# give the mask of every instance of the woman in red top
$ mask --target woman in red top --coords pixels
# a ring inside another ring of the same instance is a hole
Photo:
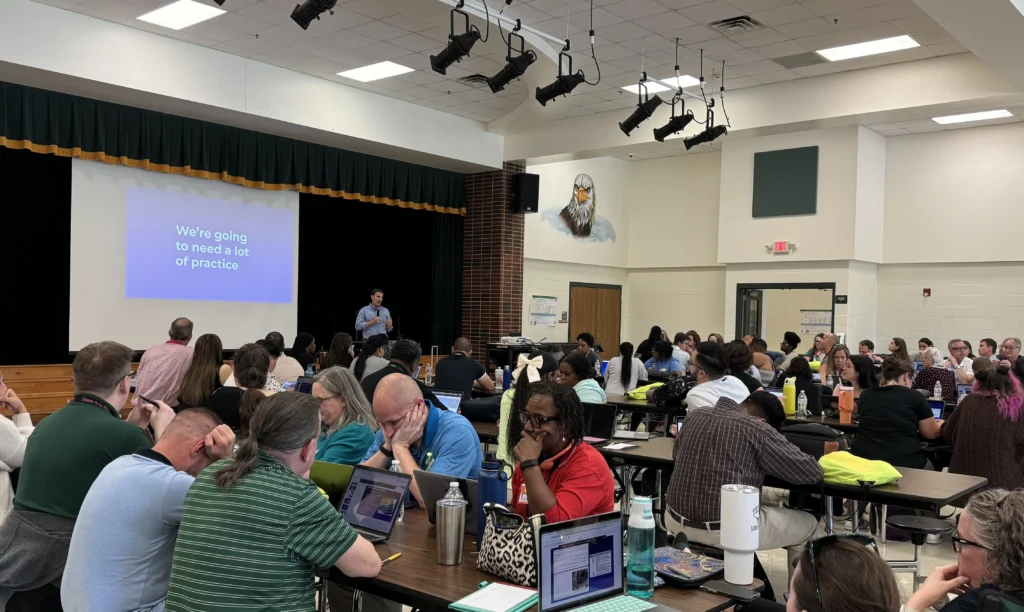
[[[614,507],[614,480],[606,461],[597,450],[583,441],[585,428],[584,409],[572,387],[549,382],[529,384],[526,390],[517,392],[513,409],[519,417],[510,419],[509,443],[517,462],[512,479],[513,504],[517,512],[524,517],[544,513],[549,524],[612,511]]]

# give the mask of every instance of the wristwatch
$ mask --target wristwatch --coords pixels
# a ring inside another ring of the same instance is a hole
[[[521,470],[525,472],[526,469],[533,467],[539,467],[539,461],[535,459],[531,459],[529,460],[525,460],[520,463]]]
[[[389,458],[393,459],[395,455],[392,449],[387,449],[383,444],[377,448],[382,454]]]

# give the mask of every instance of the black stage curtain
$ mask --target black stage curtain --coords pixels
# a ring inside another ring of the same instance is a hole
[[[173,174],[220,180],[248,187],[270,190],[294,189],[300,192],[397,207],[465,215],[464,183],[462,174],[376,157],[212,123],[13,84],[0,82],[0,147],[79,158]]]
[[[380,287],[384,293],[384,305],[390,310],[400,336],[418,341],[428,354],[431,345],[438,345],[440,353],[447,353],[461,329],[462,301],[462,216],[408,211],[356,202],[340,202],[321,196],[302,194],[300,198],[298,320],[299,331],[313,333],[318,344],[327,348],[335,332],[347,332],[357,338],[354,325],[358,310],[369,303],[370,290]]]

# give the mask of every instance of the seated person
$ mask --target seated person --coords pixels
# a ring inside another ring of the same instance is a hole
[[[958,555],[956,564],[937,567],[915,593],[908,599],[906,612],[923,612],[940,601],[948,594],[961,594],[942,608],[940,612],[977,612],[983,596],[989,592],[1000,592],[1020,600],[1024,598],[1024,561],[1021,556],[1024,545],[1024,532],[1020,529],[1024,522],[1024,490],[991,489],[974,495],[960,515],[953,542]]]
[[[865,545],[864,541],[872,542],[867,536],[851,537],[828,535],[810,542],[792,574],[787,608],[779,604],[763,610],[782,610],[826,612],[899,612],[901,599],[900,589],[893,573],[874,545]]]
[[[371,337],[363,342],[362,348],[359,354],[353,361],[350,367],[358,380],[362,381],[368,376],[387,366],[389,362],[383,358],[387,348],[388,342],[388,336],[381,334]]]
[[[217,415],[225,425],[237,432],[243,431],[243,423],[248,419],[241,419],[241,413],[251,415],[255,408],[265,397],[273,392],[266,389],[271,363],[271,356],[267,349],[254,343],[247,343],[236,349],[233,359],[233,372],[230,384],[216,390],[205,406]]]
[[[678,374],[682,373],[682,367],[680,362],[672,356],[673,352],[672,345],[667,342],[661,341],[655,343],[653,355],[644,365],[647,370],[654,372],[673,374]]]
[[[752,358],[752,354],[747,344],[740,340],[735,340],[725,344],[728,370],[730,375],[741,381],[750,393],[763,389],[761,381],[753,377],[748,370],[751,370]]]
[[[595,343],[594,336],[588,332],[582,332],[577,337],[577,351],[581,353],[587,360],[590,365],[596,372],[600,373],[602,360],[599,354],[593,350]]]
[[[785,424],[786,418],[782,402],[773,394],[763,391],[754,391],[740,406],[752,417],[766,423],[778,432]]]
[[[841,381],[841,376],[851,355],[849,348],[842,344],[838,344],[838,337],[832,334],[827,334],[823,340],[822,345],[831,345],[831,348],[826,356],[820,364],[818,372],[821,378],[822,385],[832,387],[838,386]],[[831,344],[834,340],[835,344]]]
[[[106,466],[92,485],[82,505],[72,538],[61,586],[61,598],[65,612],[133,612],[140,609],[163,610],[170,578],[171,562],[185,497],[196,476],[214,461],[231,457],[236,437],[211,411],[197,408],[183,410],[173,419],[152,449],[139,449],[135,454],[122,456]]]
[[[859,342],[858,349],[860,356],[870,359],[873,364],[880,364],[884,359],[874,354],[875,346],[872,340],[866,339]]]
[[[317,442],[315,460],[339,464],[354,465],[360,463],[373,441],[375,432],[379,429],[370,403],[366,398],[354,374],[346,368],[335,366],[320,371],[314,378],[312,395],[319,405],[321,424],[321,434]]]
[[[223,381],[231,377],[232,369],[230,365],[224,363],[222,341],[216,334],[203,334],[196,340],[192,360],[183,377],[175,410],[179,412],[188,408],[205,407],[213,393],[223,386]]]
[[[452,353],[437,362],[434,378],[434,387],[438,389],[463,392],[463,399],[472,399],[472,389],[478,388],[488,392],[494,392],[494,382],[480,363],[472,358],[471,344],[467,338],[461,337],[456,339],[452,347]]]
[[[941,398],[946,401],[956,401],[958,395],[956,378],[954,372],[944,368],[939,350],[933,347],[928,347],[920,354],[925,367],[913,378],[912,388],[926,390],[929,396],[933,396],[936,383],[941,384]]]
[[[674,466],[667,494],[669,511],[666,520],[670,532],[682,531],[690,541],[721,548],[721,486],[728,484],[748,485],[760,489],[766,476],[770,475],[792,484],[814,484],[822,481],[823,472],[815,458],[804,453],[770,425],[750,416],[739,403],[728,397],[721,397],[714,406],[689,412],[673,445]],[[761,506],[759,514],[759,550],[787,548],[790,568],[801,553],[804,545],[816,532],[819,520],[812,514],[799,510],[773,506]],[[697,355],[707,350],[702,343]]]
[[[563,357],[559,365],[559,382],[573,388],[582,402],[597,403],[606,403],[607,397],[605,392],[596,381],[596,372],[581,353],[574,351]]]
[[[681,332],[677,332],[673,338],[672,356],[680,362],[683,372],[687,372],[691,353],[696,343],[691,336],[686,333]]]
[[[24,404],[12,388],[7,387],[0,371],[0,407],[12,412],[11,418],[0,415],[0,525],[4,522],[13,505],[13,494],[10,473],[22,466],[28,438],[34,429],[30,415]]]
[[[726,397],[737,403],[741,402],[749,396],[748,388],[738,379],[728,374],[727,356],[723,345],[713,341],[706,341],[698,345],[690,365],[690,373],[699,383],[688,392],[685,400],[688,411],[715,406],[721,397]],[[648,399],[652,398],[653,394],[649,392]]]
[[[186,495],[173,557],[166,610],[313,610],[315,606],[314,569],[336,567],[349,577],[372,577],[378,574],[382,563],[372,544],[357,534],[308,477],[321,427],[317,402],[309,395],[293,392],[276,394],[260,404],[251,418],[250,436],[242,441],[235,456],[216,462],[200,474]],[[282,579],[268,580],[267,576],[287,577]],[[211,554],[216,555],[216,564],[211,564]]]
[[[519,354],[517,367],[512,373],[513,384],[501,397],[500,409],[497,458],[503,462],[510,465],[514,463],[514,458],[507,443],[508,439],[507,433],[513,422],[513,407],[516,390],[529,384],[544,381],[556,382],[559,365],[556,359],[547,352],[535,350],[528,355]],[[629,348],[632,357],[632,344]]]
[[[975,379],[973,369],[973,361],[974,357],[970,354],[970,346],[968,342],[959,338],[955,338],[950,340],[947,346],[950,354],[945,360],[944,367],[954,372],[958,383],[963,384],[973,383]]]
[[[876,376],[873,362],[869,359],[860,355],[853,355],[845,363],[841,376],[843,381],[849,386],[853,386],[853,394],[855,399],[859,399],[863,391],[878,386],[878,382]]]
[[[642,362],[645,362],[650,359],[653,355],[654,346],[656,342],[661,341],[662,329],[656,325],[651,327],[649,336],[637,346],[637,352],[635,356]]]
[[[812,388],[815,387],[813,376],[809,363],[805,357],[801,356],[797,356],[791,361],[788,369],[780,376],[779,381],[784,384],[785,380],[793,377],[796,388],[796,396],[799,397],[800,391],[804,392],[806,397],[810,400],[814,397],[820,397],[821,393],[820,388],[817,393],[812,393]],[[822,413],[821,401],[808,401],[808,412],[815,416],[820,416]]]
[[[605,374],[605,390],[607,395],[624,395],[636,389],[640,382],[648,382],[647,370],[642,362],[633,356],[634,346],[628,342],[624,342],[619,346],[620,354],[609,361]]]
[[[361,464],[380,469],[390,469],[392,461],[398,461],[403,472],[412,476],[414,471],[421,470],[461,478],[477,479],[483,458],[478,435],[470,422],[460,414],[444,410],[423,398],[414,379],[403,373],[392,373],[379,383],[373,399],[373,410],[380,427]],[[424,501],[414,478],[410,485],[410,494],[422,509]]]
[[[525,518],[540,513],[544,514],[548,523],[570,520],[612,511],[614,507],[614,480],[604,456],[584,441],[584,409],[575,393],[566,386],[548,382],[531,383],[516,399],[516,413],[508,430],[508,446],[513,447],[516,463],[512,478],[513,505],[516,511]]]
[[[752,355],[752,363],[763,386],[771,385],[776,376],[777,368],[773,360],[767,353],[767,343],[763,339],[757,338],[753,338],[749,345]]]
[[[882,381],[880,386],[864,390],[858,402],[859,421],[857,433],[851,445],[851,453],[867,459],[885,461],[896,467],[926,468],[927,460],[921,448],[919,435],[929,439],[939,438],[941,432],[939,422],[935,419],[926,399],[919,393],[909,388],[914,367],[909,363],[890,356],[885,359],[882,366]]]
[[[783,361],[778,365],[778,369],[783,370],[787,369],[794,358],[799,356],[798,347],[801,341],[800,336],[793,331],[786,331],[782,341],[779,346],[784,356]]]
[[[278,332],[270,332],[262,345],[269,353],[271,357],[271,366],[269,372],[267,388],[275,391],[280,389],[285,382],[295,383],[299,377],[304,375],[304,370],[296,359],[286,354],[283,336]]]
[[[821,348],[821,344],[825,337],[826,333],[817,333],[814,338],[813,345],[804,355],[810,361],[821,361],[825,356],[827,352]]]
[[[125,406],[130,396],[132,349],[115,342],[105,341],[88,345],[77,352],[73,364],[74,398],[60,410],[43,420],[28,439],[13,509],[0,529],[0,539],[6,548],[0,558],[0,601],[6,601],[14,592],[31,591],[52,585],[52,595],[59,600],[59,586],[74,525],[86,494],[104,467],[115,459],[153,445],[146,430],[151,424],[158,440],[174,415],[173,409],[159,400],[156,409],[143,401],[132,412],[127,421],[121,419],[120,408]]]
[[[391,358],[388,364],[372,374],[365,375],[361,380],[361,386],[366,397],[372,402],[377,385],[386,377],[395,373],[407,374],[418,385],[422,398],[445,410],[443,405],[426,385],[417,378],[422,352],[419,343],[409,339],[405,339],[396,341],[391,350]]]

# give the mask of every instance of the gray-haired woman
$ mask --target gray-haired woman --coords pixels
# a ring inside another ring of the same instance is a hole
[[[313,380],[312,396],[319,404],[319,408],[322,430],[317,442],[315,460],[348,465],[355,465],[361,462],[373,441],[378,426],[371,407],[354,374],[346,368],[336,366],[320,371]]]

